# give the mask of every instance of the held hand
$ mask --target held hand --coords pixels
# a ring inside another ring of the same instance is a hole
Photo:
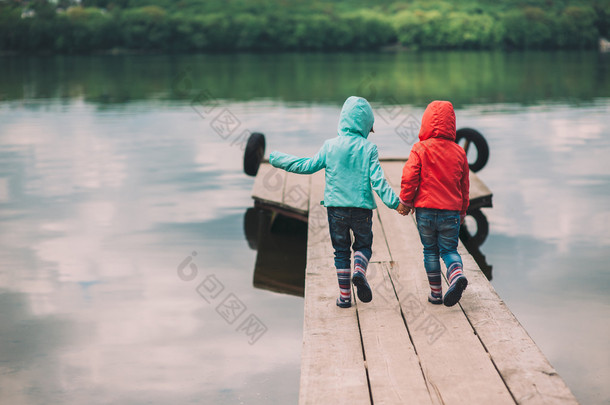
[[[409,214],[411,209],[403,204],[401,202],[398,207],[396,209],[397,212],[402,215],[405,216]]]

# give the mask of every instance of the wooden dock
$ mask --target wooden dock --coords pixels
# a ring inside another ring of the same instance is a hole
[[[373,292],[373,301],[366,304],[357,301],[350,309],[340,309],[335,304],[338,288],[325,208],[319,204],[323,197],[324,171],[308,176],[289,174],[263,163],[255,181],[253,196],[257,205],[291,216],[308,219],[308,237],[303,340],[299,404],[577,404],[575,397],[515,317],[498,296],[473,259],[460,243],[460,250],[469,284],[459,304],[450,308],[427,303],[429,288],[423,264],[422,248],[412,214],[404,218],[386,207],[378,200],[373,222],[373,254],[367,275]],[[404,160],[381,161],[386,177],[394,189],[398,191]],[[491,192],[475,175],[471,173],[471,199],[481,204],[491,204]]]

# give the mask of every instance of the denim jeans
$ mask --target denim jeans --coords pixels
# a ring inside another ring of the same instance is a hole
[[[328,207],[327,210],[331,240],[335,253],[335,267],[338,269],[347,269],[351,268],[351,257],[350,244],[354,252],[359,251],[369,260],[372,254],[371,250],[373,237],[372,230],[372,210],[368,209],[352,207]],[[353,233],[355,241],[351,243],[350,228]]]
[[[417,226],[423,247],[424,257],[424,265],[427,273],[441,272],[440,266],[439,255],[443,260],[448,270],[453,263],[458,263],[462,266],[461,256],[457,252],[458,241],[459,237],[460,219],[459,211],[455,211],[424,208],[416,208],[416,214]]]

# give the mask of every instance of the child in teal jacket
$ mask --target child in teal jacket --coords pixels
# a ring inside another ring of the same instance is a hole
[[[373,191],[377,193],[385,205],[392,209],[397,209],[403,216],[407,211],[387,182],[380,164],[376,145],[367,140],[369,133],[373,131],[374,116],[370,104],[363,98],[351,96],[345,101],[341,113],[338,128],[338,136],[326,141],[313,158],[300,158],[275,151],[270,154],[270,162],[273,166],[293,173],[310,174],[325,168],[325,185],[323,205],[327,208],[331,240],[335,253],[335,265],[338,277],[340,293],[337,303],[338,307],[347,308],[351,306],[351,293],[350,282],[351,272],[350,229],[354,235],[354,241],[351,247],[354,251],[354,273],[352,280],[357,289],[358,298],[364,302],[371,302],[372,292],[366,278],[366,271],[372,252],[372,209],[376,208]]]

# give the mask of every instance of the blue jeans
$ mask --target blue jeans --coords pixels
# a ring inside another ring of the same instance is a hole
[[[436,273],[441,271],[440,266],[439,255],[443,260],[448,270],[452,264],[457,263],[462,267],[462,261],[460,256],[457,251],[460,223],[460,218],[459,211],[455,211],[424,208],[416,208],[416,214],[417,226],[423,247],[424,257],[424,265],[427,273]]]
[[[372,254],[371,250],[373,237],[372,228],[372,210],[368,209],[352,207],[327,207],[330,234],[332,245],[335,251],[335,267],[338,269],[347,269],[351,268],[351,257],[350,244],[354,252],[359,251],[369,260]],[[351,243],[350,228],[354,235],[354,240],[353,244]]]

